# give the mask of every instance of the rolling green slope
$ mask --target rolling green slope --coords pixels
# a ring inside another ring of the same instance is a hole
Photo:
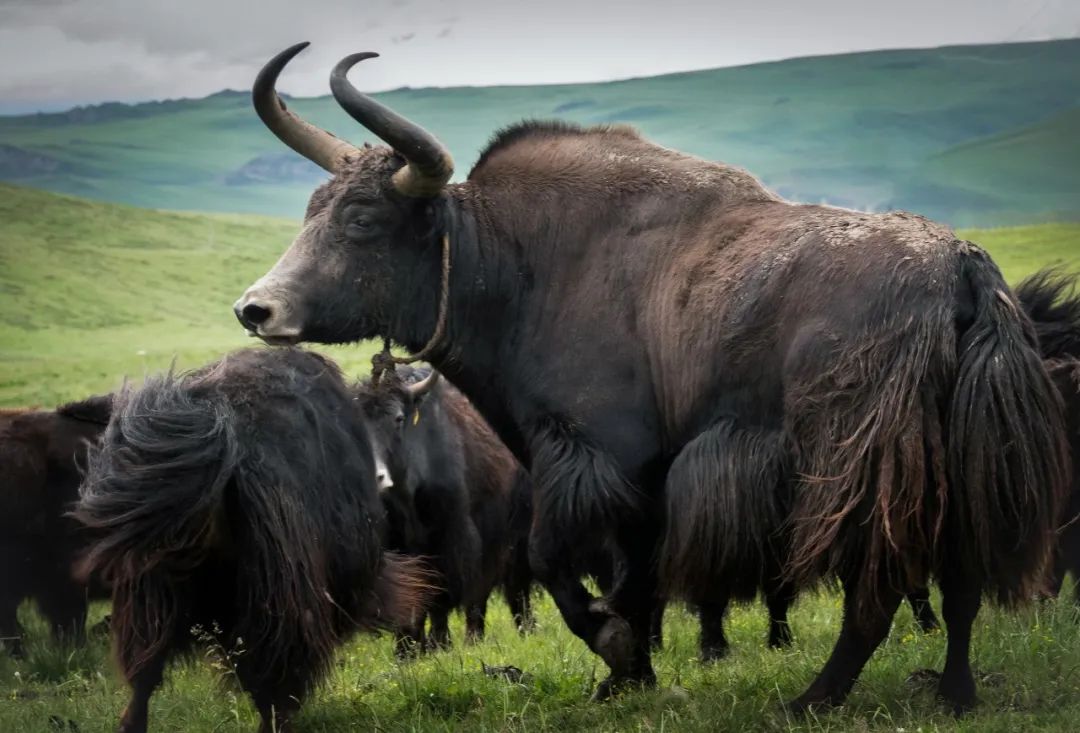
[[[140,381],[145,372],[167,368],[175,357],[180,367],[200,366],[228,350],[252,344],[234,320],[230,306],[248,285],[265,272],[290,242],[298,225],[289,220],[243,215],[203,215],[149,210],[95,202],[0,183],[0,406],[51,404],[115,388],[124,376]],[[962,234],[987,247],[1012,282],[1049,263],[1080,271],[1080,223],[1040,226],[966,231]],[[366,374],[374,343],[324,350],[355,375]]]
[[[237,324],[230,306],[246,287],[265,272],[290,242],[298,226],[289,220],[241,215],[204,215],[155,211],[95,202],[0,183],[0,405],[47,405],[118,387],[124,375],[139,382],[147,371],[166,369],[175,357],[180,368],[201,365],[230,350],[255,344]],[[327,349],[333,357],[358,374],[368,369],[371,348]]]
[[[454,152],[461,179],[495,129],[525,118],[558,118],[587,124],[621,122],[633,124],[664,145],[746,167],[786,197],[876,210],[903,207],[958,225],[1016,223],[1080,217],[1080,166],[1067,164],[1080,156],[1080,137],[1073,131],[1080,108],[1080,41],[1053,42],[848,54],[596,84],[479,88],[401,89],[377,97],[435,132]],[[0,179],[57,191],[150,207],[299,216],[319,172],[283,148],[257,121],[245,92],[223,92],[207,98],[130,106],[114,104],[57,114],[0,118]],[[328,97],[293,100],[294,108],[315,123],[360,143],[366,136]],[[392,54],[367,64],[393,64]],[[353,76],[363,88],[364,65]]]

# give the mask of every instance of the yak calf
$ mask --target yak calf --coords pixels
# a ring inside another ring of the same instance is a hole
[[[405,628],[399,638],[399,653],[449,645],[448,615],[458,607],[465,612],[467,640],[483,637],[488,597],[496,586],[502,583],[516,624],[522,629],[532,623],[529,602],[530,575],[527,554],[527,540],[531,503],[526,473],[463,395],[434,371],[403,367],[355,387],[356,399],[371,428],[377,463],[386,465],[390,477],[378,479],[388,519],[387,547],[405,554],[426,557],[440,576],[440,590],[428,610]],[[426,615],[431,617],[430,634],[425,635]]]

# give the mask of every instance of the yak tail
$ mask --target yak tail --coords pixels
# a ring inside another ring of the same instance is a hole
[[[1024,280],[1014,290],[1023,309],[1034,324],[1042,359],[1080,358],[1080,295],[1076,287],[1076,278],[1055,268],[1045,268]]]
[[[981,574],[985,589],[1002,604],[1030,599],[1045,577],[1043,571],[1052,551],[1057,522],[1068,487],[1069,461],[1063,423],[1061,400],[1044,367],[1032,329],[1014,303],[996,267],[984,255],[965,259],[964,272],[975,300],[974,321],[960,336],[958,369],[948,417],[949,435],[948,468],[950,488],[948,520],[954,538],[949,551],[959,553],[964,568]],[[1031,293],[1061,292],[1046,272],[1026,282],[1027,306],[1032,307]],[[1048,313],[1039,306],[1033,314]]]
[[[433,597],[438,591],[438,576],[422,558],[406,556],[393,552],[383,552],[380,571],[371,590],[371,602],[364,616],[364,622],[371,630],[396,630],[411,625],[427,607]]]
[[[190,400],[184,392],[168,388],[174,378],[171,374],[148,379],[145,388],[137,392],[125,391],[116,397],[112,419],[99,446],[91,447],[79,502],[71,514],[87,528],[93,540],[80,562],[80,575],[95,574],[110,583],[167,565],[179,571],[192,567],[203,557],[220,530],[225,489],[238,458],[237,441],[226,406],[218,404],[213,412]]]
[[[752,599],[761,583],[763,568],[772,565],[767,560],[784,520],[784,498],[780,492],[787,490],[785,452],[781,432],[739,428],[730,421],[722,421],[699,435],[678,454],[669,471],[665,487],[666,507],[666,526],[660,557],[660,576],[664,594],[698,603],[708,602],[710,590],[718,586],[738,598]]]
[[[81,579],[97,578],[112,586],[117,604],[113,618],[126,617],[131,621],[117,630],[121,632],[139,630],[140,640],[117,638],[118,649],[140,648],[139,658],[126,657],[136,668],[160,651],[178,617],[176,579],[195,567],[206,556],[221,531],[225,490],[239,454],[232,420],[222,404],[212,411],[192,401],[184,391],[172,388],[175,378],[170,374],[148,379],[144,390],[120,392],[112,407],[112,418],[99,445],[90,447],[85,478],[72,516],[84,525],[91,540],[76,569]],[[132,603],[135,598],[143,599],[137,607]]]

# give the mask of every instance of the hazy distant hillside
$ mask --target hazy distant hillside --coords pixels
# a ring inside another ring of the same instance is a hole
[[[1080,39],[1067,41],[839,55],[599,84],[548,86],[396,90],[377,97],[428,127],[452,148],[462,178],[494,129],[524,118],[560,118],[584,123],[629,122],[662,144],[748,168],[786,197],[872,209],[907,208],[963,226],[1080,218]],[[223,92],[207,98],[134,105],[109,104],[57,114],[0,118],[0,180],[144,206],[298,216],[320,171],[285,150],[257,121],[245,92]],[[295,100],[293,106],[308,119],[359,143],[366,136],[328,97]],[[392,53],[368,64],[393,64]],[[353,76],[363,87],[364,65]]]

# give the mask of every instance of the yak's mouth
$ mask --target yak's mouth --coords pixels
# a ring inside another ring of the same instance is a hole
[[[292,333],[282,333],[270,334],[261,332],[261,330],[255,330],[247,329],[246,332],[249,337],[255,337],[259,338],[265,343],[272,346],[290,346],[298,344],[301,340],[299,331]]]

